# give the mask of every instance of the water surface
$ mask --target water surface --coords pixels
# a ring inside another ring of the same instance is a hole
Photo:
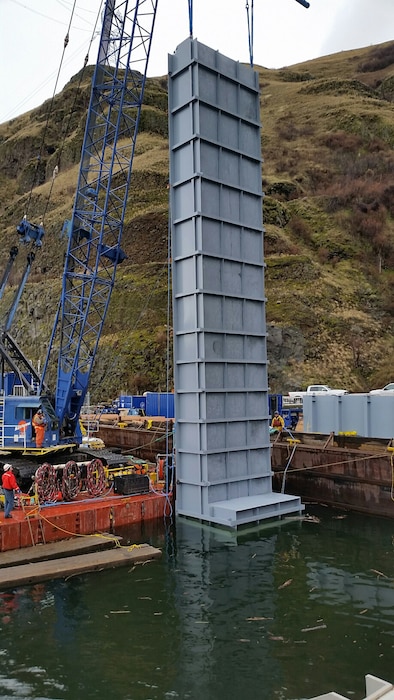
[[[392,522],[308,507],[306,521],[288,521],[237,535],[179,518],[172,529],[160,521],[147,527],[119,531],[127,542],[148,542],[163,549],[162,559],[133,567],[101,572],[3,592],[0,597],[0,695],[1,699],[58,700],[142,700],[176,698],[195,700],[255,700],[307,698],[332,689],[356,699],[364,696],[364,675],[369,672],[394,683],[394,539]]]

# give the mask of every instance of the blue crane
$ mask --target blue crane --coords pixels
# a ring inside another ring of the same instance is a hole
[[[106,0],[98,58],[94,73],[73,213],[69,226],[69,239],[63,278],[62,294],[43,373],[44,382],[51,354],[59,337],[59,351],[54,405],[61,431],[61,439],[69,441],[79,436],[79,416],[86,394],[93,363],[114,284],[117,267],[126,257],[121,248],[121,242],[134,153],[142,105],[149,56],[158,0],[141,0],[133,2],[122,0]]]
[[[0,353],[24,386],[30,394],[22,400],[20,396],[0,399],[0,444],[15,449],[23,448],[25,453],[35,447],[34,432],[31,427],[33,414],[39,407],[43,408],[47,423],[45,446],[48,450],[73,444],[78,445],[81,440],[79,417],[87,391],[93,364],[114,284],[117,267],[126,257],[121,247],[124,220],[137,135],[140,118],[158,0],[106,0],[102,20],[102,27],[97,60],[93,76],[76,193],[71,220],[67,222],[68,240],[61,295],[41,378],[9,335],[9,328],[35,254],[29,253],[25,274],[1,332]],[[25,216],[17,228],[22,243],[40,245],[44,234],[43,227],[30,223]],[[51,393],[47,380],[50,364],[58,351],[56,389]],[[4,388],[2,396],[14,393],[15,375]],[[17,251],[13,250],[2,283],[3,288]]]

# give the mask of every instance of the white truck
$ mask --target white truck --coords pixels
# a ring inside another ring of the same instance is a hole
[[[305,391],[296,391],[288,392],[288,395],[283,397],[284,404],[286,398],[288,403],[302,403],[304,395],[327,395],[340,396],[348,393],[348,391],[344,389],[333,389],[326,385],[320,385],[316,384],[314,385],[309,385]]]

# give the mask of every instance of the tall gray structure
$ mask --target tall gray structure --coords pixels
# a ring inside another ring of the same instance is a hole
[[[186,39],[169,58],[169,115],[173,282],[174,369],[176,430],[175,435],[177,482],[176,513],[232,528],[302,510],[300,498],[272,492],[270,457],[263,249],[260,119],[258,73],[192,39]]]

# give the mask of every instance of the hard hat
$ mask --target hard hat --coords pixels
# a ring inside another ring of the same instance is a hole
[[[12,469],[12,465],[8,463],[4,464],[3,467],[4,471],[8,471],[11,467]]]
[[[276,411],[275,410],[274,415],[279,415],[279,413],[280,412]]]

